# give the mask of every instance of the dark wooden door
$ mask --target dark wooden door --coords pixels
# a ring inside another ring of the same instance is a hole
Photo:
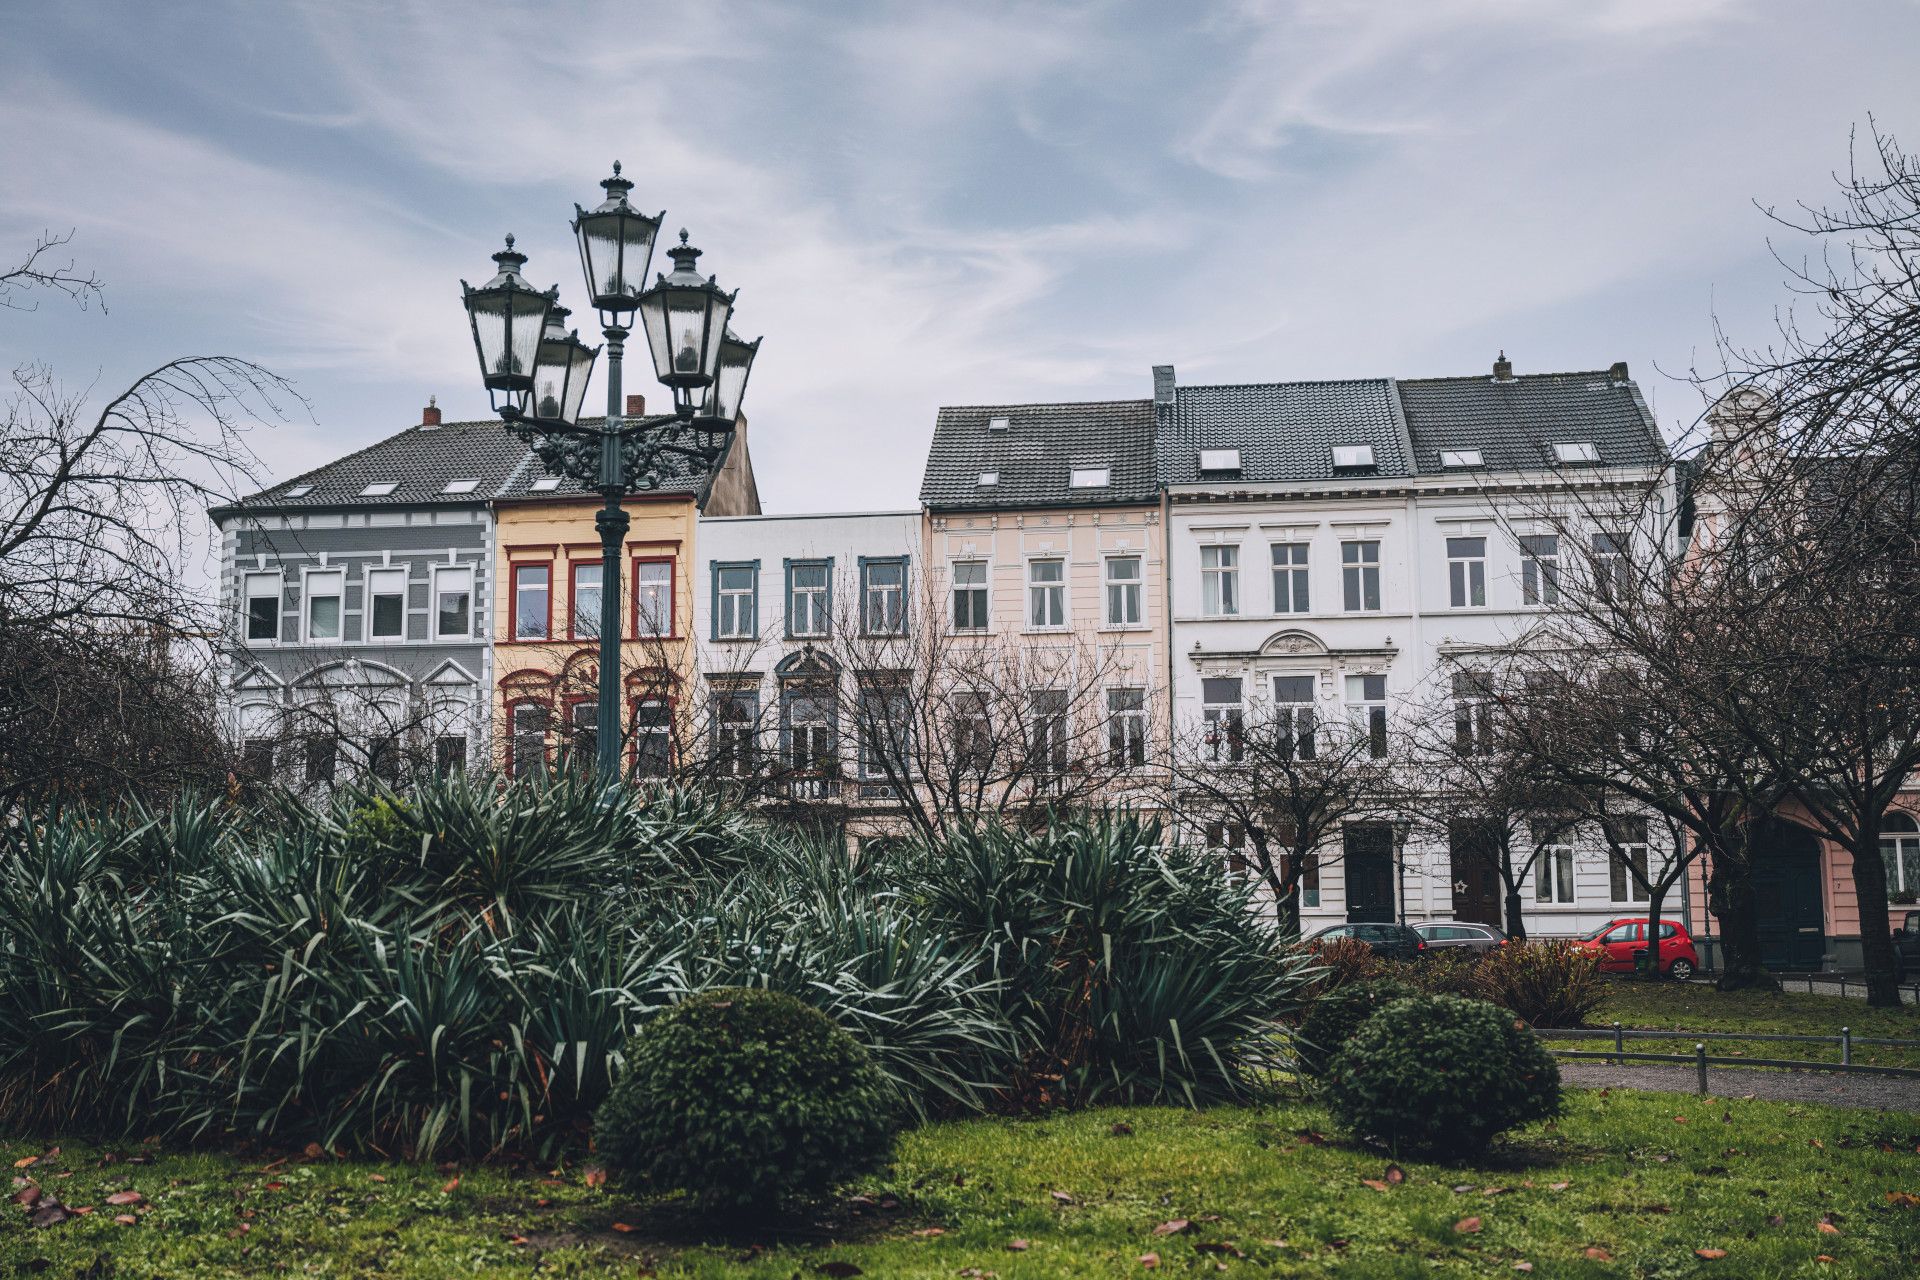
[[[1343,837],[1347,919],[1354,922],[1392,922],[1395,918],[1395,903],[1391,830],[1386,824],[1356,823],[1346,826]]]
[[[1761,959],[1766,968],[1791,971],[1815,971],[1821,967],[1826,946],[1823,922],[1819,840],[1805,827],[1778,818],[1756,823],[1750,837]]]
[[[1458,822],[1451,825],[1449,834],[1453,913],[1455,919],[1497,926],[1502,926],[1502,899],[1501,882],[1495,864],[1497,841],[1483,823]]]

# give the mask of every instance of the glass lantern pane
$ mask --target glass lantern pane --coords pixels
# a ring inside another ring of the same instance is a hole
[[[506,295],[507,304],[504,366],[498,372],[531,376],[542,334],[548,303],[544,296],[530,291],[516,291]]]
[[[694,380],[710,375],[711,365],[708,353],[707,335],[708,309],[704,295],[691,293],[682,297],[669,299],[667,313],[670,359],[666,373],[677,379]],[[717,356],[717,342],[712,345]]]
[[[591,370],[595,355],[591,350],[583,347],[574,347],[571,371],[566,384],[566,393],[563,399],[562,419],[572,424],[577,422],[590,378]]]

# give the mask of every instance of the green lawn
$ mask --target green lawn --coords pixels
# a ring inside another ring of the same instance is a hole
[[[1772,1034],[1837,1035],[1841,1027],[1850,1027],[1856,1037],[1920,1039],[1920,1006],[1876,1010],[1860,1000],[1833,996],[1755,991],[1721,993],[1704,984],[1610,980],[1608,1001],[1588,1020],[1596,1027],[1618,1020],[1626,1027],[1702,1031],[1744,1031]],[[1709,1041],[1709,1053],[1838,1062],[1839,1045]],[[1920,1068],[1920,1050],[1855,1046],[1854,1062]],[[1640,1052],[1691,1053],[1692,1041],[1641,1041]],[[1594,1043],[1566,1046],[1594,1049]]]
[[[1158,1254],[1158,1274],[1261,1274],[1341,1277],[1526,1274],[1548,1276],[1901,1276],[1920,1266],[1920,1209],[1889,1200],[1889,1192],[1920,1196],[1920,1118],[1760,1102],[1573,1092],[1568,1115],[1473,1168],[1404,1161],[1405,1183],[1389,1183],[1385,1155],[1344,1143],[1316,1108],[1100,1111],[1033,1122],[977,1121],[936,1126],[906,1136],[893,1174],[814,1221],[755,1225],[729,1239],[703,1241],[667,1208],[593,1181],[583,1169],[442,1168],[297,1158],[285,1162],[157,1153],[145,1164],[77,1145],[14,1172],[89,1215],[35,1230],[16,1206],[0,1222],[0,1276],[607,1276],[804,1277],[859,1274],[884,1277],[1057,1277],[1146,1275],[1142,1254]],[[44,1152],[42,1143],[2,1143],[9,1163]],[[137,1190],[143,1205],[109,1207],[107,1195]],[[1188,1220],[1185,1230],[1156,1236],[1156,1224]]]

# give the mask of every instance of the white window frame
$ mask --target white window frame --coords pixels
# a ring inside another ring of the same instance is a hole
[[[1136,552],[1110,554],[1103,559],[1106,626],[1110,629],[1130,629],[1144,626],[1144,557]],[[1134,572],[1131,578],[1115,577],[1115,566],[1123,563],[1131,564]]]
[[[637,559],[634,564],[634,597],[633,602],[636,639],[658,639],[671,637],[674,632],[673,606],[676,592],[674,579],[678,560],[671,558],[649,557]],[[649,581],[649,573],[662,575]]]
[[[1069,489],[1103,489],[1111,486],[1111,467],[1098,467],[1074,468],[1070,470]]]
[[[948,569],[949,591],[948,629],[955,634],[983,634],[991,630],[991,591],[992,571],[990,561],[983,558],[968,557],[951,561]],[[963,591],[979,605],[977,610],[969,608],[969,612],[978,615],[978,625],[961,627],[958,622],[958,602]],[[977,566],[980,571],[980,581],[962,583],[959,572],[963,567],[970,569]]]
[[[1126,770],[1145,766],[1147,761],[1148,743],[1148,720],[1145,688],[1138,686],[1117,686],[1107,689],[1107,715],[1109,763],[1112,768]]]
[[[1273,613],[1278,614],[1305,614],[1311,611],[1311,586],[1310,543],[1297,540],[1270,542],[1271,585],[1273,590]],[[1283,564],[1281,557],[1284,553],[1287,558]]]
[[[1273,713],[1272,731],[1276,734],[1276,746],[1281,734],[1294,741],[1294,759],[1309,760],[1317,758],[1318,721],[1317,680],[1311,673],[1293,672],[1276,672],[1269,675],[1269,689],[1272,697]],[[1281,681],[1307,681],[1306,699],[1282,698]]]
[[[1068,562],[1064,556],[1045,555],[1029,558],[1026,563],[1027,591],[1027,630],[1053,632],[1067,630],[1071,623],[1067,586]],[[1036,577],[1036,570],[1043,565],[1057,566],[1059,577],[1045,582]]]
[[[471,641],[474,637],[478,621],[478,612],[476,594],[476,574],[473,565],[450,564],[433,566],[429,607],[433,640],[439,641]],[[442,584],[444,578],[464,579],[467,598],[467,628],[458,634],[441,630],[441,598],[448,591]]]
[[[269,647],[280,643],[285,583],[283,570],[273,570],[245,572],[241,576],[241,628],[243,643],[249,647]],[[274,605],[273,618],[273,636],[266,638],[255,638],[251,636],[252,602],[256,599],[266,599],[266,594],[255,589],[256,584],[271,582]]]
[[[344,643],[345,603],[345,573],[343,568],[310,568],[303,572],[300,610],[302,639],[306,643]],[[338,602],[334,634],[330,636],[316,636],[313,629],[313,606],[316,596],[313,584],[316,578],[323,579],[331,578],[337,585],[331,593],[320,593],[322,598],[329,594]]]
[[[1879,842],[1883,861],[1888,861],[1887,889],[1889,893],[1920,892],[1920,829],[1916,829],[1916,821],[1911,815],[1889,813],[1884,820]],[[1889,828],[1886,823],[1902,819],[1910,825],[1903,828]]]
[[[1445,545],[1448,574],[1449,607],[1456,610],[1486,608],[1487,604],[1487,539],[1484,535],[1460,534],[1446,536]],[[1473,552],[1470,544],[1478,543],[1477,555]]]
[[[908,563],[906,557],[877,557],[859,563],[861,624],[863,634],[875,636],[903,635],[906,628],[906,594]],[[876,581],[875,570],[897,571],[899,581],[891,583]]]
[[[1647,905],[1651,896],[1639,885],[1611,849],[1609,855],[1609,885],[1610,901],[1620,905]],[[1644,818],[1634,816],[1619,821],[1639,823],[1639,839],[1616,839],[1617,849],[1629,862],[1637,859],[1640,872],[1651,881],[1655,877],[1649,836],[1649,825]]]
[[[1539,846],[1539,852],[1533,867],[1534,901],[1537,905],[1556,906],[1573,905],[1576,900],[1573,847],[1562,834]]]
[[[1200,546],[1201,600],[1201,614],[1205,617],[1235,617],[1241,615],[1239,544],[1223,543],[1210,543]]]
[[[1245,756],[1245,683],[1243,677],[1220,676],[1201,678],[1202,713],[1208,760],[1214,763],[1239,763]],[[1234,696],[1231,701],[1210,699],[1207,687],[1210,681],[1224,681],[1234,685]]]
[[[1345,613],[1375,613],[1383,611],[1384,597],[1382,578],[1382,540],[1375,538],[1352,538],[1341,541],[1342,583],[1342,606]],[[1353,558],[1349,559],[1348,548],[1356,548]],[[1367,548],[1371,548],[1371,559],[1366,558]]]
[[[758,568],[750,562],[724,562],[713,565],[714,597],[713,633],[718,640],[757,639],[758,621],[757,616]],[[745,587],[728,587],[725,578],[731,573],[743,575]],[[727,626],[730,614],[733,626]]]
[[[407,632],[408,598],[410,587],[410,571],[407,565],[368,566],[363,575],[363,635],[367,643],[405,642]],[[389,591],[375,593],[376,582],[390,582],[397,578],[400,585],[398,593],[401,603],[399,632],[392,635],[377,635],[374,631],[375,610],[374,605],[376,594],[391,595],[396,593]]]
[[[1559,604],[1561,559],[1559,534],[1521,534],[1517,541],[1521,557],[1522,603],[1528,607],[1552,607]]]
[[[1363,672],[1346,675],[1345,694],[1349,717],[1357,731],[1369,734],[1373,742],[1369,754],[1376,759],[1385,758],[1388,753],[1391,728],[1385,673]],[[1376,698],[1368,693],[1366,683],[1377,679],[1380,683],[1380,694]]]
[[[792,560],[786,567],[787,615],[787,634],[789,638],[823,638],[829,634],[831,626],[831,601],[833,562],[829,559]],[[801,573],[811,575],[818,572],[818,583],[802,586],[799,580]]]

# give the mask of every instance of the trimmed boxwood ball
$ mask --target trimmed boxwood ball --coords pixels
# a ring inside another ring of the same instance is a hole
[[[898,1122],[885,1079],[862,1046],[825,1014],[787,994],[757,989],[714,989],[691,996],[646,1023],[627,1047],[625,1070],[596,1115],[596,1146],[611,1164],[647,1178],[658,1190],[681,1190],[709,1209],[761,1208],[819,1193],[886,1165]]]
[[[1554,1059],[1527,1028],[1509,1012],[1487,1002],[1448,996],[1419,996],[1394,1002],[1367,1019],[1329,1064],[1324,1081],[1329,1108],[1337,1120],[1358,1137],[1378,1139],[1392,1149],[1443,1155],[1469,1155],[1483,1150],[1494,1137],[1510,1128],[1560,1114],[1560,1076]]]
[[[1297,1067],[1305,1075],[1319,1077],[1345,1044],[1373,1015],[1391,1003],[1418,994],[1412,987],[1393,979],[1375,979],[1347,984],[1319,994],[1310,1006],[1296,1036],[1294,1048]]]

